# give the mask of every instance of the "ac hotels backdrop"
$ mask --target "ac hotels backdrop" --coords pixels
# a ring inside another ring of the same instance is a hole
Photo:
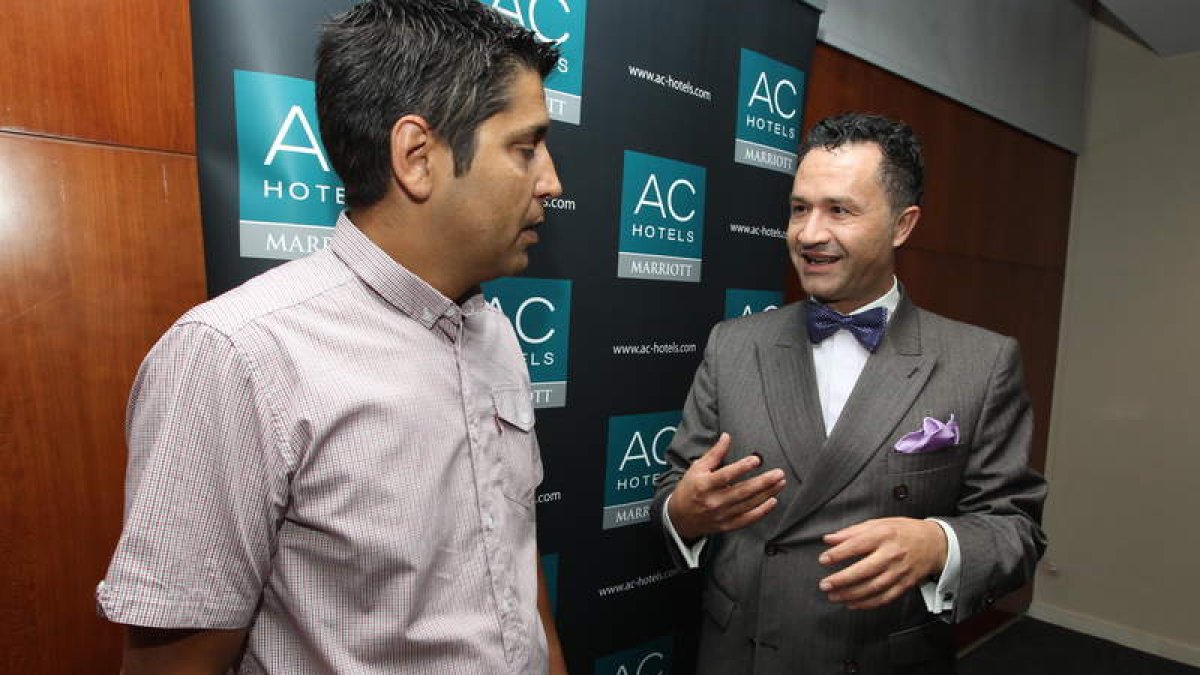
[[[548,110],[554,122],[549,141],[566,192],[546,204],[547,219],[525,275],[486,283],[483,294],[513,321],[530,373],[546,472],[537,500],[539,540],[570,668],[578,673],[645,675],[692,670],[699,607],[696,575],[671,572],[648,516],[648,503],[710,326],[723,318],[772,309],[782,303],[788,264],[782,238],[818,12],[798,0],[480,0],[560,46],[563,57],[545,83]],[[325,247],[345,195],[321,145],[314,104],[313,53],[320,21],[353,3],[342,0],[193,0],[192,7],[200,186],[209,292],[217,295],[267,268]]]

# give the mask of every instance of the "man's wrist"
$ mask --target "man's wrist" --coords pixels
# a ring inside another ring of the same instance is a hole
[[[934,556],[932,563],[933,567],[930,569],[929,580],[935,582],[939,580],[947,564],[949,553],[949,543],[945,531],[940,523],[935,520],[927,519],[924,522],[931,532],[930,537],[932,541],[937,542],[934,546],[937,552]]]
[[[682,524],[680,519],[674,508],[674,503],[677,493],[672,493],[666,500],[666,509],[665,513],[666,517],[669,521],[671,527],[682,543],[690,547],[694,545],[701,537],[688,532],[686,527]]]

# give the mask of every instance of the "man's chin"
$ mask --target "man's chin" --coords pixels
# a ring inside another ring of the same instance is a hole
[[[820,280],[800,274],[799,277],[801,287],[805,294],[814,299],[830,298],[834,290],[833,285],[821,282]]]
[[[506,276],[514,276],[519,274],[524,271],[528,267],[530,260],[528,252],[523,250],[518,253],[510,260],[505,273]]]

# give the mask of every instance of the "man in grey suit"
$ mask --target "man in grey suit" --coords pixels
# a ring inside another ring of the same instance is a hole
[[[847,114],[819,121],[800,149],[787,237],[790,256],[809,300],[719,324],[712,330],[651,508],[677,564],[705,570],[698,672],[707,674],[858,673],[953,673],[954,652],[950,623],[962,620],[1028,580],[1047,543],[1039,525],[1046,485],[1027,465],[1033,423],[1015,340],[936,315],[913,306],[894,277],[894,254],[919,221],[923,173],[919,144],[906,124],[873,115]]]

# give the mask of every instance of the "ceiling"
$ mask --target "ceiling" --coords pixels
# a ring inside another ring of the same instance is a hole
[[[1117,20],[1125,30],[1160,56],[1167,57],[1196,52],[1200,52],[1200,0],[1098,0],[1098,14],[1103,15],[1104,11]]]

